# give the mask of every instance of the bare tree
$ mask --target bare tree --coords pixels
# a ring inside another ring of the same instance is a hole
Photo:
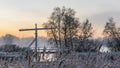
[[[82,51],[86,51],[90,50],[91,45],[90,42],[90,38],[92,37],[93,33],[93,29],[92,25],[89,21],[88,19],[80,25],[79,31],[78,35],[80,43],[79,48],[80,52],[82,49]]]
[[[108,39],[108,47],[112,48],[111,49],[111,50],[116,51],[120,51],[120,35],[119,28],[117,28],[115,24],[116,24],[113,20],[113,18],[111,18],[108,20],[110,21],[106,23],[105,28],[103,32],[104,37]]]
[[[62,49],[72,49],[73,44],[72,43],[72,38],[76,36],[78,32],[78,28],[80,24],[79,23],[78,17],[77,19],[75,16],[75,11],[73,9],[69,8],[64,8],[66,7],[61,8],[57,7],[58,8],[55,8],[50,17],[48,22],[43,24],[45,28],[46,27],[55,27],[56,29],[48,31],[47,30],[47,34],[50,36],[48,37],[55,38],[55,41],[56,45],[60,45],[57,47],[60,47]]]

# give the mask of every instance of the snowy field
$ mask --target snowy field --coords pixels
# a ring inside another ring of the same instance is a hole
[[[15,59],[11,61],[12,60],[4,60],[0,59],[0,68],[119,68],[120,66],[120,54],[118,51],[117,53],[115,52],[111,53],[76,53],[70,54],[60,59],[58,59],[54,61],[51,60],[51,61],[48,60],[40,62],[30,62],[30,64],[27,60],[23,59],[17,59],[17,60]]]

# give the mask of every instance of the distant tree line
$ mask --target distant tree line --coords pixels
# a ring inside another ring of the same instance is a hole
[[[12,44],[6,44],[8,45],[4,45],[0,46],[0,52],[27,52],[27,49],[29,48],[23,47],[19,47],[18,45]]]
[[[27,49],[29,48],[24,47],[20,47],[12,42],[17,39],[19,40],[19,38],[15,36],[10,34],[6,34],[6,35],[2,37],[2,38],[4,42],[5,43],[1,46],[0,47],[0,52],[27,52]]]

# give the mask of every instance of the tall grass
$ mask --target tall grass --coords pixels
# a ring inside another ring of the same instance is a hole
[[[110,53],[74,53],[68,54],[68,55],[58,59],[54,60],[47,60],[39,62],[33,62],[31,61],[29,65],[29,61],[23,58],[21,59],[13,59],[12,61],[9,59],[10,60],[6,59],[8,60],[4,59],[0,59],[0,68],[119,68],[120,66],[120,53],[118,52],[114,52]]]

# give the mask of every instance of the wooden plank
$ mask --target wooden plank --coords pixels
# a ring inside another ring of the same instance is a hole
[[[32,31],[37,30],[34,28],[30,28],[32,29],[19,29],[19,31]],[[56,28],[37,28],[38,31],[39,30],[45,30],[54,29]]]

